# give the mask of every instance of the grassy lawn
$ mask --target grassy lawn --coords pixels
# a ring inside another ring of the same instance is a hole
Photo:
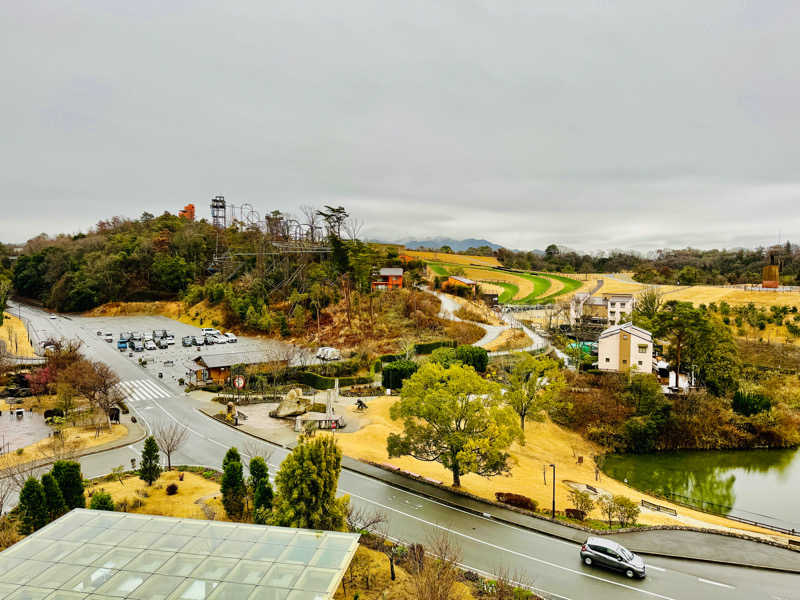
[[[508,303],[517,295],[519,290],[517,286],[513,284],[505,282],[493,282],[494,284],[499,286],[504,289],[503,293],[499,296],[498,303]]]
[[[438,263],[432,263],[428,262],[430,263],[426,263],[436,275],[443,276],[448,276],[449,274],[448,270],[442,264]]]
[[[517,302],[528,304],[537,303],[541,303],[541,296],[547,292],[551,286],[551,280],[532,274],[525,274],[515,273],[514,275],[532,282],[534,286],[533,291],[526,297]]]
[[[564,276],[542,273],[543,276],[553,279],[562,283],[563,287],[559,290],[549,295],[539,299],[542,302],[547,302],[555,299],[556,297],[574,292],[583,285],[583,282]]]

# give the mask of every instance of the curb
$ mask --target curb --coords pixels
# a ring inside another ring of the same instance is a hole
[[[604,535],[611,535],[623,533],[646,533],[650,531],[682,531],[721,536],[762,544],[784,551],[800,553],[799,551],[771,541],[745,535],[708,529],[677,526],[660,526],[629,528],[613,531],[598,531],[568,523],[555,522],[537,515],[529,514],[525,511],[497,503],[463,492],[456,491],[397,472],[391,471],[375,464],[343,456],[342,466],[343,470],[379,481],[391,487],[422,496],[430,500],[467,513],[539,534],[578,543],[575,538],[581,534]],[[422,489],[387,479],[361,469],[360,465],[392,473],[402,478],[417,483],[420,487],[429,486],[460,496],[484,505],[488,508],[497,508],[519,514],[526,517],[540,519],[545,523],[574,531],[576,535],[572,536],[556,531],[547,531],[494,514],[479,510],[439,496]],[[688,557],[684,554],[676,554],[662,551],[658,552],[636,550],[636,552],[649,556],[656,556],[766,570],[796,574],[800,573],[800,562],[797,568],[793,569],[704,558]],[[219,420],[198,409],[203,414],[210,418],[249,436],[287,450],[291,448]]]

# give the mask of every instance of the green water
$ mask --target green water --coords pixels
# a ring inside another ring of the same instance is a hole
[[[603,469],[608,475],[643,491],[650,491],[722,514],[736,516],[800,531],[800,450],[709,451],[690,451],[641,455],[613,455],[607,457]]]

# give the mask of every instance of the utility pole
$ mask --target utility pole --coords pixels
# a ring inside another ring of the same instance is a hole
[[[552,479],[553,490],[552,495],[552,506],[551,519],[554,520],[555,518],[555,498],[556,476],[556,468],[555,464],[551,464],[553,472]]]

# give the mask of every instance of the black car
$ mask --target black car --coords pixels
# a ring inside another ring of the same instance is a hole
[[[645,564],[641,557],[631,552],[616,542],[598,537],[589,537],[580,549],[580,556],[585,565],[590,566],[596,565],[623,572],[630,578],[638,577],[643,579],[646,574]]]

